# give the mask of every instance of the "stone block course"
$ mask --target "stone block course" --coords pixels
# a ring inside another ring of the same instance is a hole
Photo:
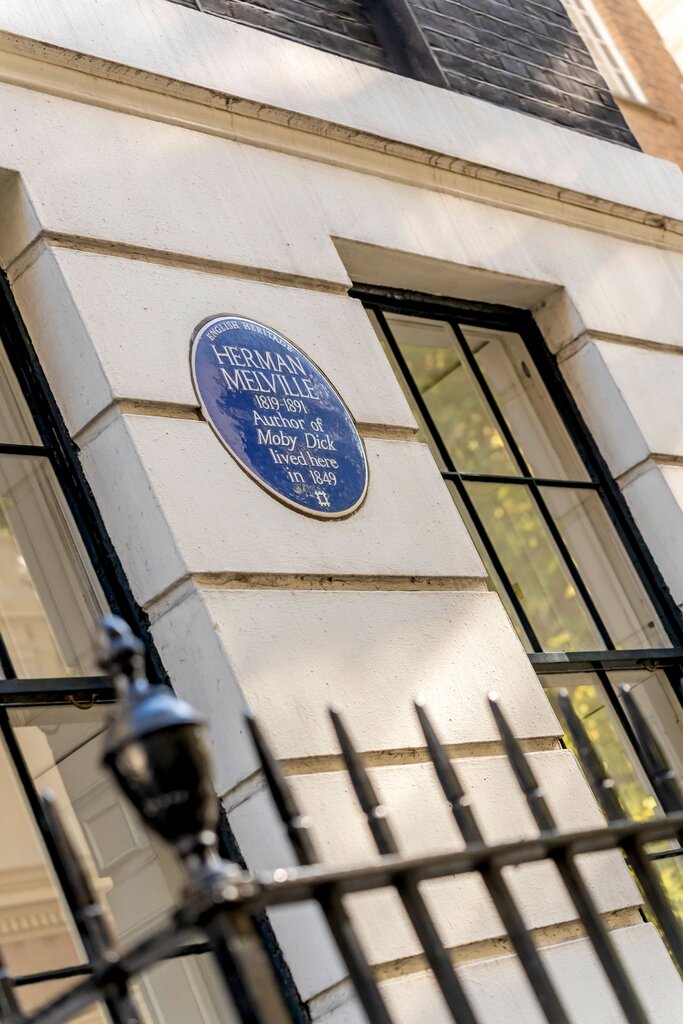
[[[496,742],[498,736],[485,699],[490,690],[499,692],[518,736],[551,742],[561,729],[496,594],[484,591],[422,590],[388,591],[378,582],[372,590],[292,590],[285,584],[256,590],[204,587],[161,615],[153,626],[157,644],[174,664],[179,658],[196,671],[180,674],[177,683],[186,697],[197,703],[224,732],[234,720],[232,689],[236,683],[244,701],[254,708],[268,732],[277,757],[293,760],[336,755],[338,746],[326,714],[329,702],[353,709],[356,741],[362,751],[413,751],[426,746],[411,704],[418,694],[430,703],[446,744],[458,746]],[[252,758],[247,769],[235,759],[236,739],[216,747],[221,793],[236,785],[255,766]],[[220,679],[223,674],[226,682],[213,688],[194,679]],[[191,652],[183,652],[184,643],[191,643]]]
[[[441,792],[435,784],[432,764],[397,765],[370,769],[371,778],[387,811],[401,851],[409,856],[458,849],[463,845]],[[375,859],[376,852],[345,772],[334,771],[315,775],[292,775],[289,780],[301,809],[312,820],[312,833],[324,864],[342,866]],[[492,944],[505,933],[481,879],[471,874],[424,883],[420,886],[446,948],[454,949],[476,943],[493,945],[480,949],[479,956],[496,956],[500,951]],[[458,758],[457,767],[465,788],[486,827],[486,840],[492,842],[536,835],[536,829],[506,760],[501,757]],[[380,891],[351,896],[345,900],[371,962],[399,964],[420,952],[419,945],[396,894]],[[602,821],[573,755],[563,750],[529,755],[562,827],[582,828]],[[576,920],[576,911],[560,883],[553,864],[523,866],[508,872],[509,882],[530,929],[561,926]],[[231,821],[246,857],[256,870],[276,867],[293,859],[267,794],[259,791],[231,812]],[[619,854],[609,853],[583,857],[581,868],[602,912],[624,910],[641,900]],[[286,955],[297,956],[296,937],[302,924],[298,911],[285,910],[272,919]],[[321,963],[307,964],[304,998],[329,983],[333,964],[326,955]],[[352,703],[344,716],[353,735],[358,721]],[[316,940],[325,933],[319,926],[314,934]],[[268,822],[269,843],[262,841]]]
[[[542,956],[564,1002],[572,1008],[574,1021],[595,1024],[619,1024],[623,1019],[600,964],[586,939],[552,945],[542,952]],[[670,958],[661,944],[653,924],[617,929],[613,934],[617,949],[632,972],[637,991],[641,994],[652,1024],[670,1024],[683,1014],[680,979]],[[544,1024],[544,1019],[516,957],[509,957],[465,965],[459,972],[482,1024],[498,1024],[502,1021],[513,1021],[517,1024]],[[451,1018],[432,977],[428,973],[411,973],[385,982],[382,988],[394,1021],[398,1024],[450,1024]],[[356,1001],[350,1000],[317,1018],[316,1024],[360,1024],[366,1019]]]
[[[347,296],[222,276],[119,257],[66,249],[47,249],[16,281],[15,294],[26,310],[27,325],[47,367],[69,428],[76,434],[114,399],[164,403],[198,410],[198,402],[191,380],[189,356],[192,331],[206,317],[221,313],[248,316],[275,328],[300,346],[328,376],[360,423],[383,424],[409,432],[416,424],[361,304]],[[68,372],[71,359],[82,367],[79,375]]]
[[[469,577],[483,581],[484,569],[427,447],[417,442],[366,439],[370,478],[369,494],[362,508],[347,520],[321,523],[285,507],[271,497],[236,464],[205,422],[156,416],[115,416],[81,444],[83,464],[138,601],[146,605],[187,573],[242,573],[444,577]]]

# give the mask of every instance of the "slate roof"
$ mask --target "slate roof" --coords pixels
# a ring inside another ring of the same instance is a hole
[[[606,140],[639,148],[615,101],[560,0],[170,0],[212,15],[226,18],[348,58],[424,80]],[[418,46],[424,49],[423,60],[408,68],[404,62],[401,36],[394,37],[386,22],[402,10],[412,22],[410,27]]]

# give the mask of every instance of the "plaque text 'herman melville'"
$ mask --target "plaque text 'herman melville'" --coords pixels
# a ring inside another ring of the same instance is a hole
[[[316,366],[299,349],[275,331],[255,321],[235,316],[220,316],[206,322],[196,331],[192,353],[193,379],[204,413],[223,443],[243,468],[268,490],[293,508],[323,518],[336,518],[348,515],[360,506],[367,490],[368,474],[364,448],[352,418],[337,392]]]

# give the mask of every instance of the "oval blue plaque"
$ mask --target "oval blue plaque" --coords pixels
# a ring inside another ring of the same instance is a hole
[[[239,316],[219,315],[202,322],[194,333],[191,360],[193,381],[204,415],[231,455],[266,490],[294,509],[321,518],[339,518],[352,514],[362,504],[368,487],[368,469],[364,447],[353,420],[337,391],[303,352],[277,332],[256,321]]]

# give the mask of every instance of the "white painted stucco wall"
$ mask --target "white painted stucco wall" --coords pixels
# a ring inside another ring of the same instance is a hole
[[[0,0],[0,257],[134,592],[145,609],[175,688],[209,713],[216,758],[216,783],[251,866],[274,866],[292,859],[265,795],[238,713],[248,703],[256,709],[315,827],[326,859],[345,862],[370,854],[324,711],[330,700],[343,706],[408,853],[458,842],[427,767],[410,702],[423,694],[472,791],[490,839],[533,832],[505,766],[483,698],[494,687],[534,759],[561,824],[581,827],[600,818],[572,757],[558,748],[559,726],[496,596],[486,591],[482,567],[428,451],[414,440],[414,421],[363,309],[346,291],[354,280],[532,307],[561,365],[677,600],[683,599],[683,439],[676,400],[683,377],[683,177],[672,165],[473,100],[406,80],[156,0]],[[279,505],[239,470],[199,415],[189,373],[189,337],[199,320],[225,310],[267,322],[300,344],[340,390],[366,439],[372,482],[366,505],[344,522],[315,522]],[[540,1020],[480,884],[468,878],[426,886],[444,935],[486,1024]],[[579,1024],[616,1024],[621,1020],[567,902],[545,867],[533,866],[514,879],[531,926]],[[656,1024],[671,1024],[683,1002],[679,980],[654,930],[638,918],[636,893],[624,868],[611,855],[594,858],[586,873]],[[447,1019],[393,898],[375,894],[352,901],[362,934],[399,1022]],[[314,1018],[332,1024],[361,1019],[337,957],[313,909],[273,914],[284,950]]]

